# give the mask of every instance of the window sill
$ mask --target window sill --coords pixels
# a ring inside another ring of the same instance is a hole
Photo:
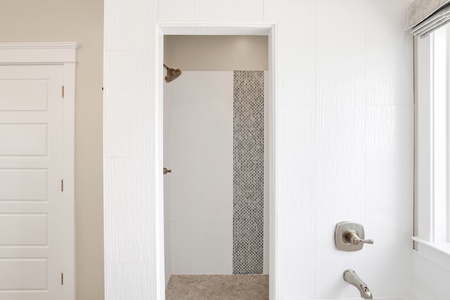
[[[418,247],[417,251],[419,255],[441,267],[450,272],[450,243],[437,243],[425,241],[417,237],[412,237],[412,240],[418,243]]]

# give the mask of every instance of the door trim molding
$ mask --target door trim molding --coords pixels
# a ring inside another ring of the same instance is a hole
[[[156,299],[161,300],[165,299],[164,236],[164,200],[162,171],[163,165],[163,74],[164,35],[257,35],[268,36],[268,55],[269,59],[268,70],[269,95],[268,104],[268,120],[269,142],[268,150],[269,168],[269,241],[269,291],[271,300],[277,299],[279,281],[277,269],[277,255],[276,251],[277,239],[277,217],[276,180],[276,84],[275,76],[276,72],[276,59],[277,43],[276,26],[272,23],[209,23],[156,23],[156,36],[155,59],[156,66],[155,71],[156,78],[155,87],[155,171],[156,223]]]
[[[62,197],[62,219],[66,221],[61,229],[67,238],[63,244],[63,266],[64,278],[63,299],[74,300],[76,291],[75,284],[75,192],[75,101],[76,51],[79,45],[73,41],[69,43],[0,43],[0,65],[29,65],[38,64],[59,65],[63,66],[64,97],[63,122],[63,132],[64,136],[63,145],[63,169],[64,191]]]

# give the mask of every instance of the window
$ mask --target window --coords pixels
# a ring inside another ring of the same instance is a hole
[[[423,244],[425,248],[436,249],[448,254],[450,260],[450,115],[450,24],[437,30],[428,37],[417,39],[416,100],[416,119],[417,123],[416,146],[416,217],[415,221],[416,231],[414,240],[418,242],[419,254]]]
[[[450,213],[449,208],[449,169],[449,163],[450,147],[449,149],[450,134],[449,93],[448,94],[449,78],[449,42],[450,24],[435,31],[432,38],[434,51],[433,66],[434,72],[433,101],[434,111],[433,115],[434,149],[434,224],[434,240],[437,242],[449,242],[450,238],[449,217]]]

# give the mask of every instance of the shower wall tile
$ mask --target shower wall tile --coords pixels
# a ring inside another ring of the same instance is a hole
[[[157,1],[135,0],[111,0],[105,1],[104,10],[104,20],[105,24],[104,35],[104,51],[131,50],[154,50],[155,44],[155,29],[154,25],[157,17]],[[144,28],[152,29],[150,30],[141,30]]]
[[[316,116],[316,105],[278,105],[276,119],[280,121],[276,133],[279,138],[278,151],[280,158],[305,157],[305,158],[314,157],[317,155],[317,135],[315,129],[317,125]]]
[[[371,39],[366,39],[367,49],[376,49],[387,48],[411,51],[412,36],[404,30],[404,24],[406,17],[409,1],[396,1],[395,2],[381,1],[366,1],[366,8],[365,13],[366,17],[365,28],[365,34]]]
[[[170,195],[170,199],[171,221],[187,221],[192,220],[203,219],[204,212],[201,208],[203,204],[206,195],[202,191],[201,186],[197,185],[191,186],[188,181],[186,184],[175,185],[183,180],[177,179],[182,177],[184,173],[180,173],[176,175],[178,176],[173,176],[175,187],[172,183],[172,190]],[[171,163],[170,166],[177,166],[177,172],[181,171],[181,165]],[[175,175],[175,170],[174,168],[170,176]]]
[[[409,159],[413,159],[414,127],[414,107],[409,105],[404,106],[368,106],[366,111],[367,115],[367,123],[371,125],[367,130],[366,142],[367,148],[366,155],[370,158],[374,157],[395,158],[405,157]]]
[[[412,50],[408,49],[393,49],[374,49],[368,52],[366,56],[366,62],[367,74],[366,81],[367,103],[372,104],[413,104],[413,85]],[[412,39],[410,46],[412,49]]]
[[[209,221],[205,222],[205,270],[205,274],[232,274],[232,247],[229,246],[233,243],[232,228],[232,220],[228,221]]]
[[[204,223],[202,219],[192,219],[184,221],[176,221],[176,234],[175,247],[178,249],[198,249],[203,248],[204,242],[204,235],[205,237],[204,228]]]
[[[199,275],[204,274],[205,269],[204,268],[204,248],[200,248],[196,249],[176,249],[176,266],[174,274],[183,275]]]
[[[233,72],[212,71],[207,73],[208,76],[203,76],[204,84],[209,87],[204,90],[204,97],[198,100],[203,100],[205,105],[209,107],[227,107],[231,109],[233,108],[233,104],[231,100],[233,96],[232,82],[233,78]],[[212,134],[216,132],[216,127],[211,132]],[[222,97],[218,97],[219,94]],[[228,116],[225,117],[228,119]]]
[[[233,216],[232,218],[233,203],[229,200],[233,198],[232,191],[232,183],[226,191],[221,192],[221,194],[213,197],[209,197],[207,202],[203,203],[202,209],[205,221],[232,221]],[[208,189],[213,189],[213,187],[209,187]],[[231,181],[229,178],[227,181]],[[218,191],[217,187],[215,190]]]
[[[130,299],[157,299],[156,284],[156,266],[153,264],[127,264],[105,263],[105,276],[108,280],[105,281],[105,299],[117,300]]]
[[[366,88],[367,92],[367,103],[374,104],[413,104],[413,38],[408,32],[403,29],[404,25],[405,16],[409,2],[407,1],[390,2],[376,1],[367,1],[366,6],[367,17],[366,24],[366,35],[372,37],[366,41],[367,45],[366,65],[367,67]]]
[[[316,53],[302,50],[296,50],[295,47],[289,47],[278,50],[278,60],[280,68],[283,73],[290,74],[281,81],[278,77],[277,86],[277,100],[280,105],[308,105],[316,103],[316,83],[317,79],[316,74]],[[294,63],[290,58],[300,55],[300,56]]]
[[[317,185],[320,180],[317,173],[318,159],[316,158],[299,158],[290,160],[279,153],[278,166],[277,170],[281,173],[279,176],[279,184],[278,186],[280,190],[278,196],[281,200],[278,206],[279,212],[314,210],[317,206]]]
[[[364,98],[364,81],[365,73],[363,56],[358,53],[319,53],[317,63],[318,80],[322,83],[317,88],[317,133],[319,152],[319,156],[326,157],[363,157],[365,153],[365,134],[366,126]]]
[[[367,202],[370,207],[379,208],[389,208],[412,207],[413,187],[413,176],[414,172],[413,167],[413,147],[414,139],[413,128],[414,117],[413,106],[369,106],[367,110],[367,122],[371,125],[367,132],[366,141],[367,157],[366,155],[367,169]]]
[[[149,101],[154,93],[154,67],[153,58],[154,52],[116,51],[116,52],[105,52],[105,63],[104,94],[106,101],[104,107],[104,157],[113,157],[154,156],[155,135],[154,120],[154,112],[155,108],[154,101]],[[136,73],[140,76],[135,77]]]
[[[342,207],[364,208],[365,203],[361,200],[365,198],[365,182],[366,167],[364,158],[320,158],[318,162],[317,170],[318,176],[317,184],[318,198],[318,203],[317,208],[322,209],[336,210]]]
[[[104,183],[104,195],[112,200],[104,203],[104,218],[109,226],[105,227],[105,244],[118,244],[114,247],[105,247],[105,263],[154,263],[156,258],[155,249],[155,227],[153,223],[147,223],[147,220],[155,217],[155,205],[154,196],[152,192],[154,188],[154,167],[150,158],[106,158],[104,162],[104,171],[107,178]],[[146,223],[146,227],[141,225]],[[133,244],[133,248],[128,246]]]
[[[412,242],[410,238],[413,234],[412,228],[413,220],[413,208],[399,209],[369,209],[371,218],[366,221],[366,237],[374,240],[374,245],[364,245],[365,265],[365,270],[371,270],[364,280],[371,282],[370,287],[377,292],[377,296],[384,297],[394,295],[409,295],[411,291],[411,278],[412,270],[411,266],[412,256]],[[380,266],[380,261],[385,266],[396,266],[387,272],[386,268]]]
[[[365,37],[364,26],[360,25],[365,23],[365,1],[353,0],[343,0],[339,1],[331,0],[317,0],[317,13],[316,31],[317,41],[317,52],[333,52],[356,53],[362,53],[365,49]]]
[[[226,257],[232,250],[232,235],[233,201],[233,94],[233,72],[207,72],[185,71],[177,80],[165,85],[165,102],[167,113],[170,117],[165,154],[165,164],[174,171],[164,178],[170,178],[170,198],[165,199],[170,202],[171,218],[171,226],[176,229],[172,233],[172,252],[165,251],[172,254],[173,274],[204,274],[213,270],[231,274],[231,257]],[[195,264],[202,256],[201,268]],[[213,251],[220,250],[220,255]],[[220,243],[216,242],[220,236]],[[212,230],[219,235],[213,234]]]
[[[282,272],[279,273],[278,299],[315,299],[315,269],[316,261],[315,263],[316,248],[315,246],[316,232],[311,229],[311,224],[315,224],[315,212],[285,212],[280,215],[278,225],[278,230],[281,234],[278,237],[278,244],[276,248],[278,260],[278,267]]]
[[[312,105],[296,105],[290,106],[284,105],[280,105],[277,110],[277,119],[281,121],[277,130],[277,135],[279,139],[277,154],[277,169],[279,173],[279,197],[284,200],[279,202],[279,209],[284,212],[291,211],[311,210],[315,208],[317,203],[317,192],[316,188],[317,180],[317,160],[316,123],[316,106]]]
[[[326,52],[317,54],[317,80],[321,83],[317,90],[317,100],[318,106],[335,105],[353,105],[364,104],[366,95],[365,86],[365,79],[366,75],[364,55],[357,53],[344,53],[334,52],[330,53]]]
[[[406,157],[401,157],[397,158],[367,158],[367,206],[374,208],[402,208],[413,207],[412,201],[414,180],[413,159]]]
[[[177,228],[177,223],[171,221],[170,224],[170,236],[171,240],[170,242],[171,246],[170,250],[165,248],[165,256],[168,255],[170,256],[171,264],[171,274],[176,274],[176,256],[177,258],[176,252],[177,250],[175,246],[174,248],[174,241],[176,241],[177,235],[176,236]]]
[[[319,155],[322,157],[363,157],[365,153],[365,134],[366,130],[365,106],[360,104],[352,105],[339,105],[319,105],[317,108],[317,124]]]
[[[300,50],[312,52],[316,51],[316,36],[315,32],[316,22],[316,0],[288,1],[269,1],[265,1],[265,10],[264,8],[265,17],[264,22],[277,22],[277,38],[279,45],[279,50],[285,48],[294,47],[295,50]],[[292,63],[296,63],[298,58],[289,57]],[[295,34],[293,34],[293,30],[295,30]],[[289,76],[283,76],[284,78]],[[285,73],[286,75],[291,74]]]
[[[214,0],[193,0],[189,1],[177,0],[158,0],[159,7],[158,22],[219,22],[223,21],[232,22],[261,22],[263,19],[263,0],[249,0],[245,1],[233,0],[228,1]]]
[[[316,20],[316,1],[265,1],[265,22],[276,22],[277,26],[277,42],[278,46],[275,52],[279,75],[275,78],[277,86],[277,103],[281,105],[304,104],[316,104],[316,36],[315,32]],[[295,28],[295,34],[292,33]]]
[[[172,183],[171,198],[172,220],[213,219],[223,220],[232,218],[232,202],[227,200],[232,198],[232,72],[184,72],[182,77],[171,83],[166,98],[170,100],[170,114],[172,121],[169,125],[170,142],[167,148],[166,152],[170,158],[168,162],[174,170],[170,175]],[[201,159],[190,159],[193,157],[201,157]],[[228,90],[224,93],[218,91]],[[183,149],[182,153],[178,149]],[[217,91],[215,95],[213,91]]]

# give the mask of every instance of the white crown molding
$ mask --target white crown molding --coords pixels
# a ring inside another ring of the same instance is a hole
[[[54,49],[78,49],[80,45],[75,42],[19,42],[17,43],[0,43],[0,49]]]
[[[28,64],[45,63],[49,64],[76,63],[76,51],[80,45],[75,42],[21,42],[17,43],[0,43],[0,64]]]

